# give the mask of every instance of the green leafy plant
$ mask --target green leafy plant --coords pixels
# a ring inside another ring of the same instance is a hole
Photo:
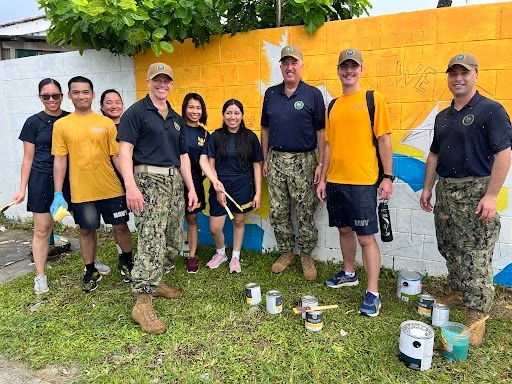
[[[207,44],[212,35],[233,34],[251,30],[276,26],[276,9],[273,1],[254,0],[70,0],[37,0],[51,22],[47,37],[49,43],[58,45],[69,44],[82,50],[91,47],[98,50],[106,49],[116,54],[130,55],[151,50],[157,57],[163,52],[173,52],[172,40],[181,42],[190,37],[196,46]],[[282,26],[303,25],[311,35],[327,21],[346,19],[363,15],[372,6],[368,0],[282,0]]]

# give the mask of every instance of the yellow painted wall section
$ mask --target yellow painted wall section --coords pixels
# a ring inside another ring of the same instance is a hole
[[[135,59],[137,96],[141,99],[147,91],[146,72],[151,62],[162,61],[172,66],[175,75],[174,84],[169,100],[176,111],[180,111],[183,98],[187,92],[197,92],[205,98],[209,116],[208,128],[211,132],[222,124],[221,107],[228,98],[238,98],[244,104],[246,125],[259,135],[262,99],[266,88],[282,81],[279,65],[279,54],[282,47],[291,44],[301,46],[304,56],[303,80],[323,91],[326,104],[342,92],[336,72],[338,54],[342,49],[353,47],[363,51],[364,67],[361,83],[363,87],[380,91],[387,99],[394,130],[392,137],[394,154],[404,157],[394,161],[395,173],[416,192],[423,177],[423,169],[413,168],[403,158],[424,162],[428,154],[435,115],[449,104],[451,95],[447,87],[446,67],[450,58],[459,53],[472,53],[478,58],[480,66],[477,87],[481,93],[502,103],[512,113],[512,25],[512,2],[495,4],[445,8],[359,19],[328,22],[311,37],[302,26],[253,31],[232,36],[212,37],[209,45],[195,48],[190,40],[183,43],[173,42],[175,52],[156,58],[151,54],[137,55]],[[508,203],[510,186],[506,183],[499,199],[499,211],[512,210]],[[265,196],[260,216],[268,218],[268,202]]]

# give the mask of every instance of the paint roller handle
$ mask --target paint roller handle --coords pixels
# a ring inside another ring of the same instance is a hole
[[[458,338],[465,336],[469,334],[477,327],[487,320],[487,319],[491,316],[487,315],[486,316],[482,318],[475,322],[466,329],[460,333],[457,337]]]

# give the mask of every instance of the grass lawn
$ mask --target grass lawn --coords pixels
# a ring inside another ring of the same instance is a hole
[[[397,272],[382,269],[380,290],[383,302],[381,313],[376,319],[358,315],[365,285],[364,272],[359,268],[361,284],[356,287],[333,289],[325,287],[322,282],[341,267],[330,263],[318,263],[319,275],[316,282],[306,282],[302,277],[299,263],[277,276],[269,271],[277,254],[242,252],[242,274],[229,275],[227,263],[215,270],[208,270],[205,265],[212,253],[212,248],[200,247],[200,271],[194,275],[187,274],[183,257],[177,260],[175,268],[163,280],[172,285],[180,285],[184,290],[184,296],[176,301],[157,297],[154,301],[156,312],[169,327],[163,335],[147,335],[130,319],[134,298],[129,285],[122,282],[115,267],[110,275],[104,277],[96,291],[85,295],[81,290],[83,263],[78,252],[51,263],[47,271],[51,291],[42,297],[33,294],[33,275],[29,274],[0,287],[0,355],[27,363],[32,369],[52,368],[62,374],[63,381],[78,383],[395,383],[427,383],[450,382],[477,383],[512,383],[512,294],[510,290],[499,288],[483,346],[470,349],[467,362],[453,362],[443,359],[438,351],[441,330],[436,330],[433,360],[431,370],[419,372],[406,368],[398,359],[400,324],[406,320],[429,321],[416,313],[416,304],[399,301],[396,296]],[[305,330],[303,320],[290,309],[305,293],[318,296],[320,304],[339,304],[339,309],[324,311],[324,329],[316,333]],[[269,289],[278,289],[283,293],[284,307],[282,314],[272,315],[266,313],[264,295]],[[246,303],[244,286],[252,281],[261,284],[263,300],[254,314]],[[425,277],[423,291],[439,296],[446,287],[444,279]],[[112,266],[116,265],[116,252],[112,242],[108,242],[99,248],[98,258]],[[452,310],[450,316],[452,321],[465,322],[465,312]],[[29,309],[41,299],[42,303],[33,313]],[[340,337],[341,328],[349,334]]]

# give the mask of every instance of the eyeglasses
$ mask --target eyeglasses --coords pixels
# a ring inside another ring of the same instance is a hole
[[[52,94],[39,94],[39,96],[42,100],[47,101],[51,98],[50,97],[54,100],[58,101],[59,100],[60,100],[63,94],[61,93],[54,93]]]

